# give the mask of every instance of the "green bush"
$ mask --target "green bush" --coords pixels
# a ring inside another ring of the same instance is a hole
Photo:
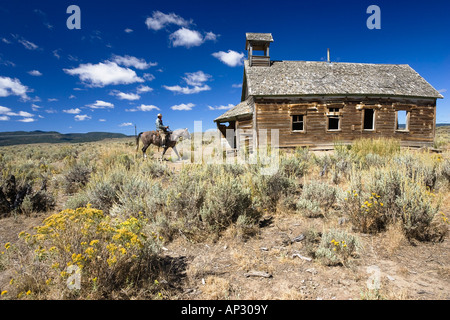
[[[297,210],[309,217],[326,216],[331,209],[335,203],[337,198],[338,193],[338,189],[335,187],[323,182],[313,180],[306,183],[303,187],[302,193],[298,202],[297,203]]]
[[[207,228],[217,233],[228,228],[231,224],[236,222],[241,216],[246,218],[241,218],[240,223],[247,222],[257,223],[260,216],[259,212],[254,209],[249,189],[245,188],[239,181],[229,176],[225,176],[216,180],[213,184],[209,186],[205,195],[205,199],[201,211],[201,215],[202,221],[206,224]]]
[[[361,247],[360,242],[358,238],[342,230],[332,229],[322,234],[320,243],[314,254],[315,259],[326,265],[333,266],[342,264],[345,265],[349,262],[350,258],[355,257]]]

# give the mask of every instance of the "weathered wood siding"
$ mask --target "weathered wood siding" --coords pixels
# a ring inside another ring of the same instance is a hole
[[[249,119],[237,121],[237,137],[236,139],[237,149],[240,149],[244,147],[250,150],[252,150],[253,146],[253,119]]]
[[[404,146],[416,146],[431,145],[434,139],[435,129],[436,100],[392,101],[387,100],[372,101],[346,101],[342,102],[336,101],[308,101],[282,100],[278,101],[272,100],[255,101],[254,121],[258,130],[267,129],[270,137],[270,130],[279,129],[279,147],[311,146],[309,147],[332,146],[335,141],[350,143],[357,138],[368,138],[391,137],[401,140]],[[399,109],[409,111],[409,132],[396,131],[396,113]],[[328,108],[339,108],[340,122],[340,128],[337,132],[328,130]],[[364,108],[375,109],[375,130],[363,130],[363,113]],[[292,132],[292,115],[304,115],[304,132]]]

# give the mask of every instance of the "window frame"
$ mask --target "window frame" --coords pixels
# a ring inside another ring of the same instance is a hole
[[[399,110],[395,110],[395,117],[394,128],[395,132],[405,133],[410,132],[410,121],[411,111],[406,109],[397,109]],[[398,113],[403,111],[406,112],[406,117],[405,121],[406,121],[404,129],[399,129],[398,124],[399,126],[398,119]]]
[[[363,109],[362,118],[362,130],[365,132],[375,132],[376,130],[376,123],[377,109],[373,108],[365,108]],[[372,129],[367,129],[365,128],[366,120],[366,110],[371,110],[373,111],[372,120]]]
[[[292,114],[291,117],[291,132],[294,133],[306,133],[306,118],[307,118],[306,114]],[[303,125],[303,130],[294,130],[294,123],[302,123]],[[294,121],[294,117],[302,117],[302,121]]]
[[[341,111],[342,107],[327,107],[327,115],[326,113],[327,118],[327,122],[326,126],[327,132],[333,133],[334,132],[338,132],[342,131],[342,113]],[[331,118],[336,119],[337,117],[338,121],[338,129],[330,129],[330,120]]]

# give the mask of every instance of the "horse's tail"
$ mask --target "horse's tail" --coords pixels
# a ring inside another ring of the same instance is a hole
[[[139,134],[136,138],[136,151],[138,151],[139,147],[139,140],[141,136],[143,133],[142,131],[140,134],[139,132]]]

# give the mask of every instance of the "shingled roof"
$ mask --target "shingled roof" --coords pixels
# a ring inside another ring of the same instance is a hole
[[[248,99],[242,102],[226,112],[222,115],[214,120],[215,122],[226,121],[230,121],[235,120],[239,117],[245,116],[253,114],[252,101],[251,97]]]
[[[259,66],[249,67],[249,63],[245,60],[245,78],[247,82],[248,96],[279,96],[320,95],[367,95],[436,98],[444,98],[441,94],[408,65],[369,64],[355,63],[335,63],[304,61],[273,61],[270,67],[263,67]]]

